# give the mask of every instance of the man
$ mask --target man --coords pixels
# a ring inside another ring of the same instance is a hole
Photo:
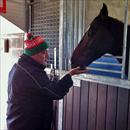
[[[18,63],[14,65],[9,74],[8,91],[8,99],[7,120],[7,124],[8,130],[51,130],[52,115],[53,109],[53,100],[57,100],[62,98],[66,95],[69,90],[69,89],[73,84],[71,77],[72,76],[76,74],[84,73],[87,71],[85,70],[80,70],[79,67],[73,69],[68,72],[63,78],[56,82],[54,81],[50,81],[45,71],[44,70],[46,66],[48,57],[48,53],[47,51],[48,45],[46,41],[41,37],[39,36],[35,37],[30,33],[28,33],[27,38],[29,39],[25,40],[26,47],[23,54],[18,61]]]

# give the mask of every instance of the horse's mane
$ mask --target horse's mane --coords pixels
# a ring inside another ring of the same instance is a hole
[[[123,39],[124,27],[124,23],[121,21],[115,18],[111,17],[109,17],[109,22],[111,22],[112,27],[114,30],[116,26],[117,31],[114,31],[112,32],[116,32],[114,33],[119,32],[123,32],[119,34],[119,33],[118,34],[118,37],[120,39],[119,42],[122,42],[122,46],[123,44]],[[128,23],[127,36],[127,48],[126,55],[126,59],[128,59],[129,55],[129,53],[128,53],[130,50],[130,26]],[[128,70],[128,62],[125,64],[127,64],[126,67],[126,74]],[[122,62],[120,60],[119,58],[119,62]],[[114,34],[116,35],[117,35],[117,34]],[[123,46],[122,47],[123,49]]]
[[[108,21],[110,25],[111,23],[111,28],[110,28],[113,33],[115,36],[116,37],[119,39],[120,39],[121,42],[123,42],[123,37],[124,27],[124,23],[121,21],[115,18],[108,16],[107,22]],[[130,41],[130,36],[129,38],[130,32],[130,25],[128,25],[128,29],[127,36],[128,39],[126,40]],[[115,31],[115,27],[116,29],[118,31]],[[120,33],[115,33],[117,32],[122,32]]]
[[[114,27],[116,26],[114,25],[119,26],[122,27],[120,26],[124,27],[124,22],[122,22],[122,21],[115,18],[109,16],[108,19],[108,20],[113,26]],[[128,31],[130,29],[130,25],[128,23]]]

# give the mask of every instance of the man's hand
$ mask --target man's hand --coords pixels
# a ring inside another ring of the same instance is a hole
[[[69,73],[71,76],[79,74],[86,73],[88,71],[86,69],[82,70],[81,71],[80,67],[78,67],[71,69],[69,72]]]

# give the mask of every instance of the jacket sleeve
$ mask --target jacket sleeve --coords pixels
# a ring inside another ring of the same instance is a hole
[[[52,99],[54,100],[63,98],[67,93],[69,90],[69,89],[73,84],[73,82],[71,76],[68,74],[67,74],[62,78],[56,82],[54,81],[50,81],[46,73],[44,72],[43,74],[37,73],[36,80],[39,82],[40,86],[40,91],[41,91],[43,95],[47,96],[47,97]]]

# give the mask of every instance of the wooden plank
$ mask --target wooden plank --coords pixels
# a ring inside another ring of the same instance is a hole
[[[72,125],[72,130],[79,130],[79,117],[80,103],[80,87],[74,87],[74,94],[73,98],[74,96],[73,101],[73,112]],[[68,130],[68,129],[67,128],[67,130]]]
[[[72,102],[73,98],[73,87],[72,87],[67,95],[66,108],[66,115],[65,126],[65,130],[73,130],[71,129],[72,127],[72,115],[73,111],[72,108],[72,104],[73,100]]]
[[[116,107],[117,97],[117,87],[113,86],[115,87],[111,86],[108,86],[107,96],[108,94],[107,98],[107,102],[106,115],[106,130],[115,130],[116,126],[116,113],[117,105]]]
[[[52,124],[53,130],[57,130],[58,128],[57,129],[58,123],[58,109],[59,101],[58,100],[54,100],[53,103],[53,123]]]
[[[95,130],[96,126],[95,128],[96,124],[96,116],[97,102],[97,83],[94,83],[90,82],[89,85],[89,100],[88,105],[89,103],[88,110],[88,130]]]
[[[117,115],[116,126],[116,130],[126,130],[127,128],[127,124],[128,122],[127,121],[128,117],[127,119],[128,115],[127,116],[128,112],[128,98],[129,90],[127,89],[118,88],[118,95],[117,110]]]
[[[84,81],[82,81],[81,84],[81,98],[80,103],[81,101],[80,106],[80,123],[79,130],[86,130],[88,125],[87,123],[88,111],[88,82]]]
[[[67,104],[66,106],[67,102],[67,95],[66,95],[63,100],[63,130],[66,130],[66,108]]]
[[[96,130],[105,130],[105,122],[106,114],[105,116],[106,112],[106,95],[107,85],[98,84],[98,90],[97,105],[97,117],[96,126]]]

